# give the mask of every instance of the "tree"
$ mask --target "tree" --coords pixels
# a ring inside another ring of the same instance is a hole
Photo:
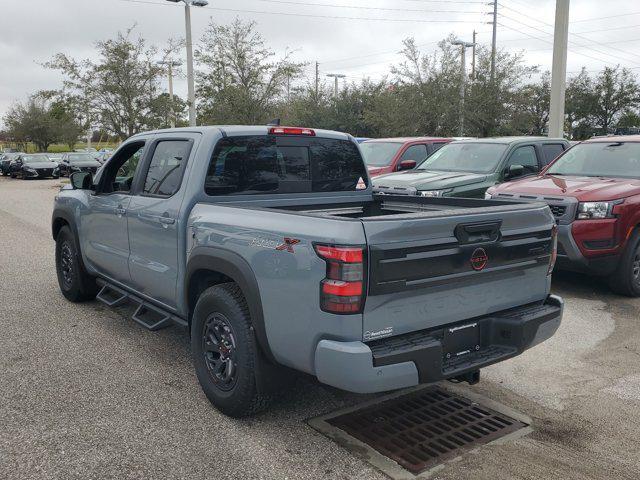
[[[5,125],[10,136],[17,143],[25,144],[28,142],[33,142],[39,151],[46,151],[51,144],[58,140],[60,133],[59,126],[46,101],[40,97],[35,95],[30,97],[26,103],[17,103],[12,106],[4,118]]]
[[[296,79],[301,73],[303,64],[291,62],[288,54],[278,60],[274,60],[275,53],[267,48],[261,35],[255,31],[255,22],[246,22],[236,19],[231,25],[222,25],[210,24],[195,55],[200,70],[198,74],[199,82],[197,93],[199,100],[199,115],[203,123],[223,123],[258,124],[267,122],[276,112],[277,107],[284,99],[287,82]]]
[[[550,100],[550,83],[551,77],[548,71],[543,74],[538,82],[525,85],[522,89],[519,95],[519,107],[515,113],[512,122],[514,128],[520,133],[532,135],[542,135],[545,133],[549,118]]]
[[[67,97],[61,92],[51,92],[50,94],[53,99],[50,108],[50,112],[52,116],[56,120],[58,127],[58,139],[67,145],[69,150],[73,150],[80,136],[85,133],[86,129],[82,122],[82,117],[78,112],[76,103],[73,98]]]
[[[593,108],[592,104],[594,99],[592,92],[594,83],[584,67],[577,76],[570,77],[566,87],[565,98],[565,103],[566,125],[569,138],[578,139],[582,139],[592,135],[593,129],[591,125],[591,112]]]
[[[603,71],[596,77],[591,94],[593,97],[593,101],[591,105],[591,114],[594,119],[596,125],[601,128],[604,134],[608,133],[613,126],[620,115],[625,111],[636,107],[638,103],[640,90],[636,79],[628,69],[624,69],[605,67]]]
[[[162,93],[150,101],[147,125],[150,129],[170,128],[172,112],[176,121],[176,126],[187,126],[188,122],[185,120],[185,116],[187,108],[187,102],[183,100],[178,96],[174,94],[173,101],[173,109],[170,97],[168,93]]]
[[[640,127],[640,116],[637,111],[635,111],[628,109],[621,114],[616,127],[619,128]]]
[[[148,46],[142,37],[132,38],[133,28],[123,33],[118,33],[116,38],[96,43],[97,53],[97,60],[75,60],[62,53],[58,53],[46,66],[61,71],[65,77],[64,86],[66,93],[76,98],[78,110],[82,112],[87,128],[93,123],[98,123],[121,139],[126,138],[148,127],[152,113],[152,103],[157,97],[159,79],[164,72],[154,59],[157,53],[157,48]]]

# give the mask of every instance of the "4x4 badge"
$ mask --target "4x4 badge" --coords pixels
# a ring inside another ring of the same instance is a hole
[[[285,237],[284,239],[284,243],[276,247],[276,250],[282,251],[285,250],[290,253],[294,253],[294,251],[293,246],[301,242],[299,241],[301,240]]]
[[[472,267],[474,271],[479,271],[483,270],[486,266],[488,261],[488,256],[484,248],[476,248],[471,256],[470,262]]]

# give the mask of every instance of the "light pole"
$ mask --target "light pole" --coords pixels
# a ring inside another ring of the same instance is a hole
[[[166,0],[175,3],[183,2],[185,6],[186,47],[187,53],[187,72],[188,94],[189,116],[189,126],[196,126],[195,90],[194,82],[193,59],[193,52],[191,26],[191,13],[190,9],[191,5],[199,7],[204,7],[209,4],[207,0]]]
[[[344,78],[347,77],[343,74],[328,74],[325,76],[329,77],[334,78],[335,81],[334,86],[334,98],[336,98],[337,100],[338,94],[338,83],[340,78]]]
[[[167,66],[168,70],[168,85],[169,89],[170,109],[170,124],[171,128],[175,128],[175,120],[174,103],[173,80],[173,67],[178,67],[183,65],[179,62],[168,60],[158,62],[158,64],[163,66]]]
[[[459,124],[459,135],[460,137],[464,136],[464,108],[465,98],[466,76],[466,48],[474,47],[475,43],[471,42],[466,42],[457,39],[452,41],[452,45],[461,46],[461,68],[460,91],[460,101]]]
[[[570,0],[556,0],[556,10],[554,36],[551,87],[550,104],[548,136],[562,138],[564,133],[565,92],[566,82],[567,51],[568,37],[569,13]]]

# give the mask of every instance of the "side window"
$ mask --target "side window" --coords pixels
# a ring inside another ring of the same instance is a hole
[[[191,149],[191,142],[184,140],[168,140],[158,142],[153,153],[146,176],[143,191],[143,193],[149,195],[170,196],[176,193],[180,186],[184,169]]]
[[[544,164],[545,166],[552,162],[552,161],[565,150],[564,145],[560,144],[542,144],[542,148],[544,159]]]
[[[105,165],[99,187],[99,193],[116,193],[114,192],[127,193],[130,191],[136,170],[144,151],[145,146],[144,142],[133,142],[122,149]]]
[[[522,146],[513,151],[505,167],[505,170],[514,165],[520,165],[524,167],[523,175],[533,174],[539,172],[539,167],[534,147],[529,145],[527,146]]]
[[[446,142],[434,142],[432,145],[432,151],[434,152],[436,151],[445,145],[446,145]]]
[[[400,162],[407,160],[413,160],[419,163],[427,157],[427,147],[423,143],[418,145],[413,145],[406,149],[404,153],[401,155]]]

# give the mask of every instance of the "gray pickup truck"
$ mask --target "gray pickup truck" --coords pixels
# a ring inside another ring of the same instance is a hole
[[[96,174],[77,171],[56,197],[52,222],[59,285],[65,298],[75,302],[96,297],[108,305],[133,304],[133,319],[151,331],[176,322],[190,329],[194,367],[205,394],[218,409],[231,416],[249,415],[263,407],[281,378],[291,376],[290,368],[310,374],[325,384],[358,393],[381,392],[444,379],[477,382],[480,368],[515,356],[554,335],[562,319],[563,301],[549,292],[556,251],[556,226],[547,205],[475,199],[374,195],[358,146],[351,136],[337,132],[285,127],[222,126],[163,130],[136,135],[126,141]]]

